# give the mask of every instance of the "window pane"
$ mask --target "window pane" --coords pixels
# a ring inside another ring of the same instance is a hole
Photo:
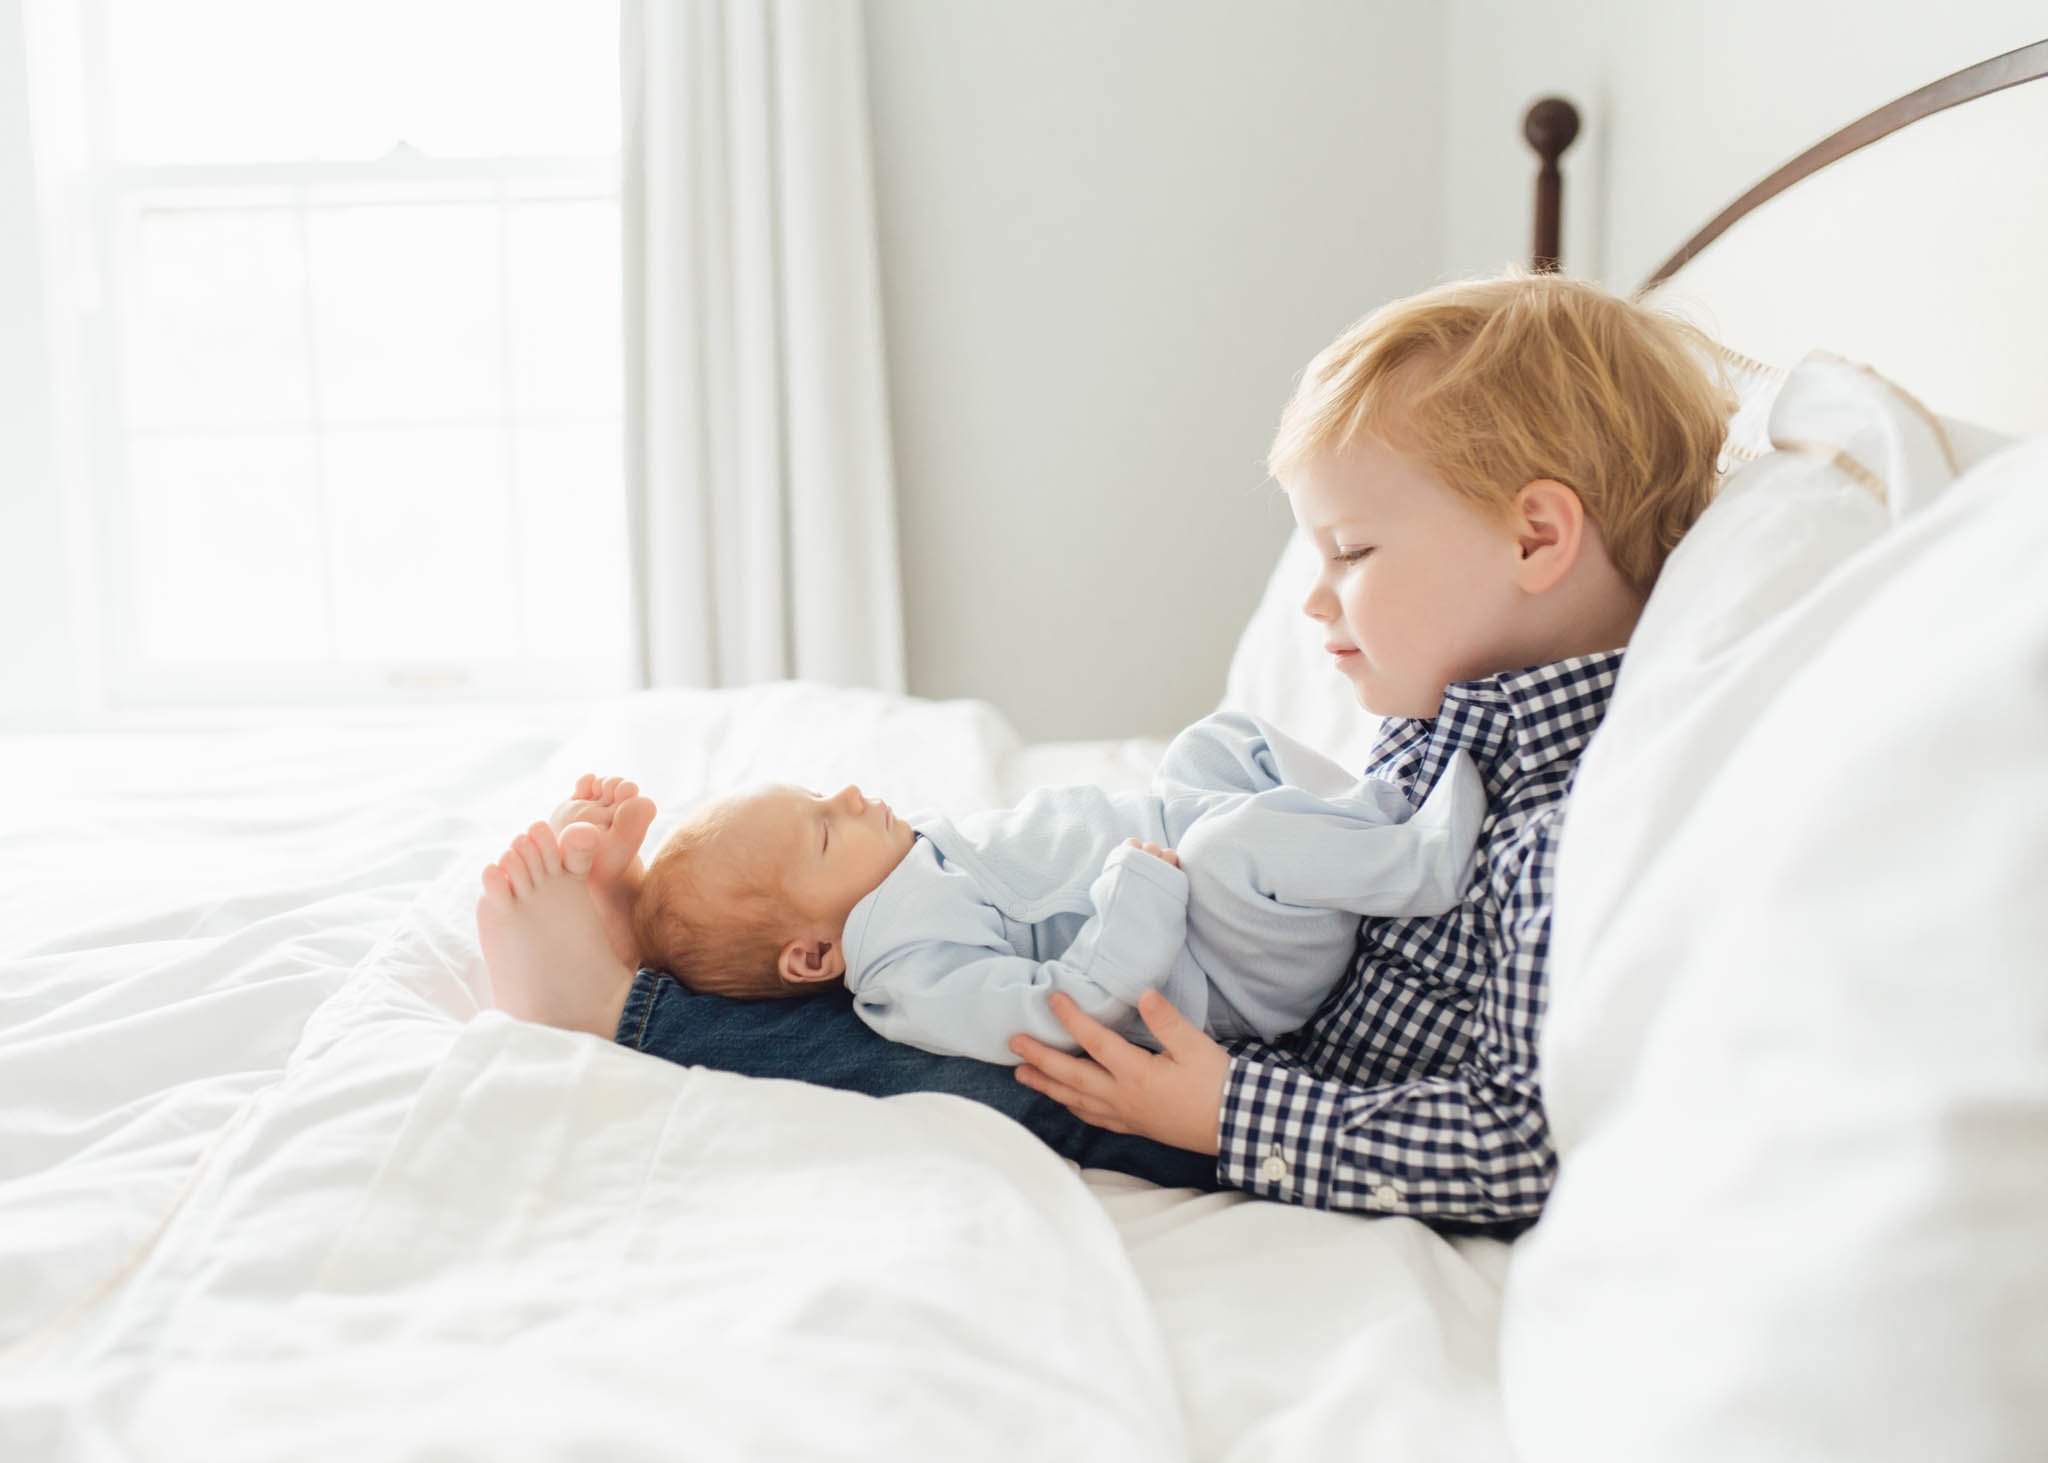
[[[116,158],[137,164],[361,159],[385,156],[400,142],[438,156],[566,155],[610,152],[619,142],[617,6],[590,0],[110,0],[108,44]]]
[[[616,203],[604,201],[517,204],[508,210],[508,262],[510,278],[514,397],[519,411],[526,414],[615,416],[621,411],[622,383],[620,224]]]
[[[331,545],[336,574],[336,643],[342,658],[409,661],[513,657],[520,649],[521,590],[509,533],[505,436],[497,430],[424,430],[335,432],[324,441]]]
[[[310,414],[304,332],[303,262],[296,219],[282,210],[219,209],[144,212],[135,235],[139,276],[128,358],[128,385],[135,422],[145,426],[269,424],[306,420]]]
[[[142,657],[159,662],[320,659],[325,653],[321,558],[311,446],[303,437],[268,436],[154,437],[130,445],[130,482],[134,535],[133,585]]]
[[[498,207],[492,203],[347,207],[317,210],[310,217],[316,351],[322,406],[329,420],[365,422],[496,415],[504,403]]]
[[[536,657],[585,664],[596,678],[624,686],[628,680],[630,575],[626,538],[620,425],[613,422],[595,426],[528,428],[516,433],[516,486],[524,581],[527,587],[529,651]]]

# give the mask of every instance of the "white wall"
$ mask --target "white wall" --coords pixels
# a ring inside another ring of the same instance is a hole
[[[911,689],[920,695],[986,697],[1032,739],[1169,733],[1214,706],[1234,641],[1287,534],[1285,499],[1264,481],[1263,454],[1296,374],[1316,350],[1367,309],[1431,283],[1439,268],[1442,17],[1432,6],[1323,0],[1035,0],[1031,3],[868,0],[868,51]]]

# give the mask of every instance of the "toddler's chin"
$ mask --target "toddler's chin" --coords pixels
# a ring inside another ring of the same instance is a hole
[[[1367,690],[1364,686],[1353,683],[1354,698],[1362,710],[1376,717],[1430,720],[1437,716],[1441,708],[1441,692],[1424,707],[1423,697],[1411,698],[1383,691],[1376,694]]]
[[[1383,696],[1378,696],[1371,692],[1354,677],[1351,681],[1351,688],[1355,702],[1363,710],[1369,714],[1382,717],[1394,714],[1385,710],[1376,703],[1384,700]]]

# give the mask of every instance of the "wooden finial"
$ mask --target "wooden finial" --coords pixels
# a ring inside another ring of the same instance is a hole
[[[1545,97],[1532,104],[1524,118],[1524,136],[1541,160],[1537,183],[1532,268],[1541,272],[1556,271],[1560,266],[1560,229],[1562,181],[1558,160],[1577,138],[1581,119],[1574,105],[1560,97]]]

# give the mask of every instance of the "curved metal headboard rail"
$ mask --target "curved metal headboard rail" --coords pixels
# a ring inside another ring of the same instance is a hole
[[[1637,289],[1638,296],[1663,283],[1753,209],[1815,172],[1917,121],[1976,98],[2048,76],[2048,38],[1967,67],[1920,88],[1843,127],[1772,172],[1696,232]],[[1532,262],[1537,269],[1557,267],[1558,238],[1556,160],[1578,131],[1578,114],[1568,101],[1555,97],[1538,100],[1525,116],[1524,134],[1544,159],[1537,190],[1537,237]]]

